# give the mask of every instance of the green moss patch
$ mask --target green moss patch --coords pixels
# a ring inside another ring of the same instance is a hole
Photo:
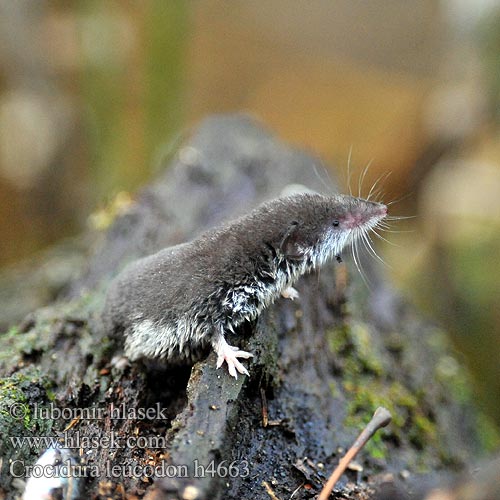
[[[392,415],[391,425],[379,432],[370,440],[365,449],[373,459],[386,459],[388,455],[388,442],[396,443],[408,441],[418,450],[422,450],[429,445],[437,446],[437,429],[432,417],[424,410],[428,406],[424,400],[424,393],[415,393],[393,374],[386,370],[384,360],[387,354],[374,344],[368,327],[360,322],[350,325],[345,325],[331,332],[329,336],[330,347],[337,357],[339,363],[342,367],[342,385],[348,402],[345,425],[360,431],[368,422],[377,408],[382,406],[388,409]]]
[[[7,378],[0,378],[0,435],[5,436],[0,445],[0,455],[5,456],[32,454],[30,449],[16,449],[12,442],[11,438],[50,435],[54,422],[50,419],[39,418],[34,410],[37,406],[40,410],[50,404],[50,382],[41,378],[36,368],[30,367]]]

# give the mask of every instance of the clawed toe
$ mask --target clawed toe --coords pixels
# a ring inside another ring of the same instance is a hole
[[[297,290],[292,287],[289,287],[284,290],[283,290],[281,294],[284,298],[288,298],[292,300],[294,300],[298,298],[299,296],[299,294]]]
[[[243,374],[248,376],[249,374],[247,370],[238,359],[239,358],[247,359],[253,357],[253,354],[241,350],[237,347],[231,346],[226,342],[224,338],[220,338],[216,346],[217,359],[216,368],[220,368],[225,361],[228,366],[228,370],[230,375],[237,379],[237,373]]]

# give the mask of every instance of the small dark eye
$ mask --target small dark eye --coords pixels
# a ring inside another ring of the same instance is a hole
[[[338,227],[339,226],[339,222],[338,220],[334,220],[332,224],[334,227]]]

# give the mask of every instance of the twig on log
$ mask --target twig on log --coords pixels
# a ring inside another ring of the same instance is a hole
[[[267,400],[266,396],[265,391],[262,387],[261,389],[261,393],[262,411],[262,425],[263,427],[267,427],[268,423],[268,411]]]
[[[351,461],[375,433],[379,429],[388,425],[392,418],[390,413],[386,408],[378,407],[372,418],[358,437],[354,443],[345,455],[340,461],[338,465],[323,488],[317,500],[327,500],[333,488]]]
[[[267,481],[263,481],[262,484],[266,490],[267,494],[269,495],[272,500],[280,500],[276,495],[272,489]]]

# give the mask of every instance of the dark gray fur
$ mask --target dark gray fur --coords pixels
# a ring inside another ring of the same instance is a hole
[[[254,319],[301,275],[336,255],[361,231],[369,231],[386,215],[385,205],[343,195],[299,194],[266,202],[248,214],[219,228],[209,230],[191,242],[164,249],[155,254],[131,263],[112,283],[108,292],[103,317],[104,322],[109,332],[123,332],[125,336],[125,352],[129,358],[136,359],[142,356],[172,360],[189,360],[196,351],[212,343],[216,336],[234,332],[236,327],[246,320]]]

